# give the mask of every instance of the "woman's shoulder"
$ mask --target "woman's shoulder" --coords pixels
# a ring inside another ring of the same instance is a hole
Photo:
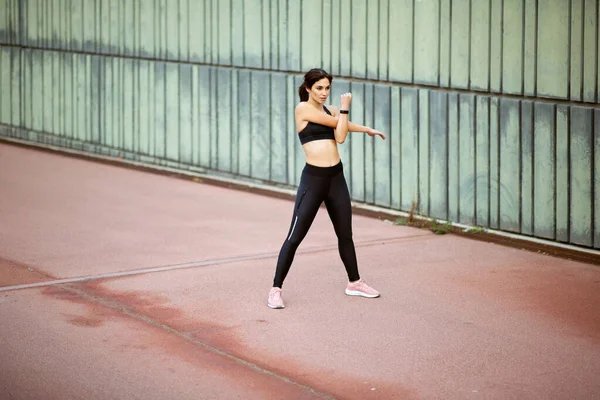
[[[304,110],[312,110],[315,108],[312,106],[307,102],[300,102],[296,105],[295,109],[296,113],[301,112]],[[339,111],[338,107],[331,105],[325,105],[322,107],[324,107],[326,111],[325,112],[329,111],[329,113],[333,116],[339,115]]]
[[[295,114],[302,113],[302,111],[306,109],[306,106],[309,104],[306,102],[300,102],[296,105],[295,110]]]
[[[295,108],[295,114],[298,116],[305,116],[309,114],[315,110],[314,107],[307,102],[302,101],[297,104]]]

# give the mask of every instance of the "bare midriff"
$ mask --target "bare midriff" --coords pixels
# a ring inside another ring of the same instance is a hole
[[[336,165],[339,163],[341,159],[338,150],[336,141],[332,140],[316,140],[302,145],[306,155],[306,161],[308,164],[320,167],[328,167]]]

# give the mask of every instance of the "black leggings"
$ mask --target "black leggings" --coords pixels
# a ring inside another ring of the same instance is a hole
[[[357,260],[352,235],[352,215],[350,198],[348,188],[344,176],[342,162],[332,167],[319,167],[308,164],[304,167],[297,193],[292,221],[288,234],[279,254],[273,286],[281,288],[284,280],[289,270],[298,247],[306,235],[319,209],[320,205],[324,202],[338,238],[338,246],[340,255],[350,281],[355,281],[360,279],[358,271]]]

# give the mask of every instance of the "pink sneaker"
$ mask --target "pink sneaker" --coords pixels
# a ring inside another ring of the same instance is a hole
[[[275,287],[271,288],[271,289],[269,293],[268,300],[268,305],[270,308],[277,309],[281,309],[285,307],[282,297],[282,289]]]
[[[379,292],[368,285],[361,279],[361,280],[352,283],[348,283],[347,287],[345,290],[345,295],[357,296],[361,296],[369,298],[375,298],[380,296]]]

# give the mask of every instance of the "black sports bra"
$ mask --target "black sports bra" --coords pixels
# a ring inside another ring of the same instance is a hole
[[[335,140],[334,129],[321,124],[315,123],[309,121],[305,128],[301,131],[298,134],[301,144],[316,140]],[[327,108],[323,106],[325,112],[329,115],[331,115]]]

